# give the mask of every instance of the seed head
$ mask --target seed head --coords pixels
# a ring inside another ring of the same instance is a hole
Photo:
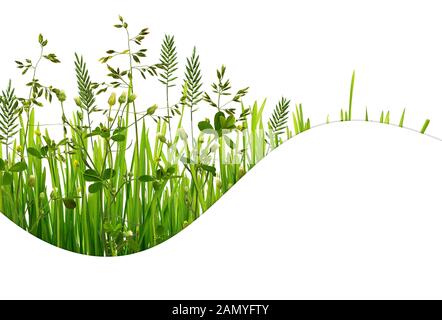
[[[127,231],[122,234],[127,238],[133,237],[133,232],[130,230]]]
[[[39,195],[40,200],[44,200],[46,196],[47,195],[43,192],[42,191]]]
[[[19,146],[16,146],[16,150],[19,154],[20,153],[23,151],[23,147],[21,145],[17,145]]]
[[[222,188],[222,184],[221,180],[217,178],[216,181],[216,186],[219,190],[220,189]]]
[[[120,105],[121,105],[125,103],[127,98],[127,93],[125,92],[121,92],[123,93],[119,96],[118,101]]]
[[[75,168],[79,168],[80,164],[78,160],[74,160],[73,163],[73,164]]]
[[[77,96],[77,97],[74,98],[74,100],[76,104],[78,107],[82,107],[82,105],[81,98]]]
[[[157,135],[158,140],[159,140],[163,143],[167,143],[167,139],[166,138],[163,134],[159,133]]]
[[[136,100],[137,96],[135,94],[131,94],[128,98],[128,103],[132,103]]]
[[[110,107],[114,106],[116,102],[116,93],[114,92],[112,92],[108,100],[108,103]]]
[[[62,102],[66,101],[66,93],[62,90],[58,90],[56,93],[56,95],[59,101]]]
[[[186,141],[188,138],[188,136],[185,130],[183,129],[185,128],[179,128],[178,130],[177,128],[177,133],[180,138],[184,141]]]
[[[34,132],[36,136],[40,137],[41,136],[41,132],[39,130],[35,130]]]
[[[154,114],[156,111],[158,107],[157,105],[152,105],[154,106],[149,107],[146,112],[148,116],[149,115],[154,115]]]
[[[214,143],[210,146],[210,150],[213,154],[214,153],[219,149],[219,144],[215,142],[216,143]]]
[[[58,194],[58,188],[54,188],[50,195],[50,198],[53,200],[57,198]]]
[[[30,175],[28,178],[28,184],[31,188],[35,187],[36,182],[36,178],[35,175]]]

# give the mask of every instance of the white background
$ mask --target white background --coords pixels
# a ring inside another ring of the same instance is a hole
[[[21,231],[4,218],[0,216],[0,297],[73,298],[440,298],[442,260],[439,253],[442,241],[439,197],[442,153],[441,141],[406,130],[366,123],[350,123],[319,127],[291,141],[272,154],[251,172],[202,218],[176,237],[156,248],[133,256],[115,259],[82,257],[50,246]],[[136,30],[147,25],[152,33],[146,41],[150,62],[156,62],[163,33],[175,34],[181,62],[197,46],[200,53],[205,83],[213,80],[215,68],[224,63],[235,87],[251,86],[249,101],[268,97],[271,107],[282,94],[303,105],[315,124],[324,123],[327,113],[337,120],[339,108],[347,106],[351,71],[357,71],[354,105],[356,117],[362,119],[366,105],[378,117],[381,109],[392,111],[396,123],[403,108],[407,108],[406,125],[418,129],[426,118],[432,119],[428,134],[442,137],[441,113],[442,59],[440,8],[437,1],[188,1],[149,2],[143,1],[80,1],[65,3],[49,1],[16,1],[2,4],[0,68],[0,84],[12,78],[16,84],[24,83],[12,61],[37,55],[36,38],[41,31],[64,64],[55,66],[47,64],[40,80],[65,88],[70,98],[75,94],[72,58],[75,51],[84,54],[95,76],[102,76],[106,70],[95,61],[108,49],[117,49],[124,44],[124,36],[111,27],[121,13]],[[152,79],[140,88],[141,108],[164,100],[163,89]],[[44,107],[44,122],[58,121],[60,113],[56,105]]]

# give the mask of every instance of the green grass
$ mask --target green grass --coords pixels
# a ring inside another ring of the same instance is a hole
[[[41,34],[38,39],[40,54],[36,60],[15,61],[25,77],[29,93],[24,97],[17,97],[11,83],[1,92],[0,105],[0,211],[16,224],[46,242],[77,253],[99,256],[127,255],[153,247],[176,234],[198,218],[266,155],[287,140],[311,128],[311,120],[306,115],[302,104],[295,104],[292,110],[291,101],[282,97],[267,120],[264,116],[266,101],[247,106],[244,99],[248,91],[247,87],[233,91],[225,66],[219,68],[208,92],[204,91],[198,53],[195,47],[186,61],[185,71],[180,75],[174,36],[165,36],[158,64],[145,64],[146,52],[141,46],[149,31],[145,28],[135,35],[130,34],[128,23],[121,16],[115,27],[126,35],[125,46],[118,50],[110,48],[100,60],[108,71],[108,81],[94,82],[83,57],[76,53],[74,59],[78,91],[75,99],[68,99],[62,89],[38,81],[42,62],[61,63],[55,54],[46,52],[48,43]],[[143,78],[156,77],[165,88],[165,101],[140,110],[136,92],[145,90]],[[37,123],[35,119],[43,106],[50,103],[59,105],[63,116],[57,129]],[[355,78],[354,72],[351,81],[348,110],[341,109],[338,120],[347,121],[353,120],[353,97]],[[203,108],[214,111],[210,118],[199,117],[198,110]],[[381,123],[390,124],[390,111],[377,117]],[[178,90],[181,97],[176,101],[172,101],[171,90]],[[62,137],[55,139],[51,129],[63,132]],[[399,121],[400,128],[404,125],[405,109]],[[420,132],[425,133],[429,123],[427,119]],[[117,57],[122,64],[114,65]],[[368,109],[364,120],[369,121]]]

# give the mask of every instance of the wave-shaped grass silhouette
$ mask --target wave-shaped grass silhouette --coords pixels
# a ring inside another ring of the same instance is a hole
[[[291,102],[282,97],[267,120],[264,116],[265,102],[247,107],[243,100],[249,91],[247,87],[233,91],[224,66],[217,70],[215,80],[209,92],[203,92],[199,57],[195,48],[187,60],[179,101],[172,102],[169,93],[177,82],[177,56],[174,37],[168,35],[164,38],[159,63],[148,65],[141,62],[146,56],[146,50],[139,47],[149,32],[145,27],[137,34],[131,34],[127,22],[120,16],[116,29],[123,29],[127,38],[127,47],[120,51],[108,50],[100,60],[109,71],[110,82],[93,82],[82,55],[75,54],[75,73],[78,89],[77,97],[69,101],[65,92],[53,85],[41,83],[38,79],[42,61],[61,63],[56,55],[47,51],[48,41],[40,34],[38,38],[40,53],[36,60],[16,61],[18,68],[25,74],[31,74],[28,96],[18,97],[11,83],[2,93],[0,104],[0,141],[4,147],[0,149],[0,210],[17,225],[43,240],[66,250],[96,256],[114,256],[131,254],[150,248],[177,234],[199,217],[260,161],[285,141],[310,129],[312,125],[301,104],[296,104],[291,113]],[[166,90],[166,102],[162,108],[155,104],[141,112],[133,83],[148,76],[157,77]],[[55,100],[63,112],[59,125],[63,133],[58,137],[36,121],[37,108]],[[343,122],[354,120],[353,99],[355,76],[354,72],[351,79],[348,109],[340,111],[339,119]],[[210,118],[197,118],[196,110],[202,103],[214,111]],[[390,112],[382,112],[379,119],[381,123],[390,124]],[[126,58],[126,63],[119,67],[113,64],[117,56]],[[404,127],[405,109],[397,126]],[[424,133],[430,123],[427,119],[419,132]],[[367,112],[364,121],[370,121]],[[68,111],[71,104],[75,109]]]
[[[3,219],[0,223],[0,239],[3,259],[10,262],[2,264],[2,291],[9,296],[38,296],[119,297],[221,299],[227,297],[238,299],[301,298],[428,298],[440,296],[442,279],[439,272],[442,261],[437,253],[442,242],[440,228],[442,217],[438,203],[442,171],[438,169],[442,160],[440,141],[411,131],[374,123],[346,122],[317,127],[289,141],[270,154],[236,184],[196,222],[166,242],[143,253],[114,259],[103,259],[74,255],[36,241]],[[115,290],[115,283],[109,280],[116,274],[124,274],[124,283],[137,282],[142,290]],[[64,279],[47,285],[48,290],[41,290],[49,278]],[[29,272],[29,268],[40,276],[11,277]],[[84,286],[92,284],[91,289],[84,291]]]
[[[61,246],[57,246],[59,247],[71,251],[80,253],[84,253],[84,252],[73,250],[72,249]],[[55,244],[50,241],[48,241],[37,234],[35,234],[32,232],[30,232],[39,238],[53,244]],[[329,126],[333,127],[333,125],[338,124],[340,123],[333,123],[324,124],[325,126]],[[411,130],[411,131],[417,133],[415,134],[420,134],[420,132],[415,130],[410,129],[406,128],[408,129],[407,131]],[[167,238],[169,238],[173,236],[175,234],[168,234]],[[219,194],[220,197],[226,193],[224,192]],[[278,151],[283,152],[284,152],[284,149],[283,151],[282,148]],[[369,124],[365,121],[359,121],[365,123]],[[24,228],[23,229],[30,231],[32,231],[28,229]],[[13,221],[10,216],[6,215],[7,216]],[[404,130],[404,128],[400,128],[400,130]],[[430,137],[431,136],[425,135],[426,137]],[[234,185],[232,185],[228,187],[230,188]],[[324,125],[320,125],[319,127],[323,126]],[[350,122],[345,122],[348,123],[352,123]],[[134,235],[133,235],[134,237],[136,236]],[[377,123],[372,123],[375,124]],[[293,139],[296,140],[298,139]],[[138,250],[141,251],[143,250]]]

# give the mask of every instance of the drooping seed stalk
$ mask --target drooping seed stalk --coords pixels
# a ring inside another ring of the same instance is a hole
[[[25,137],[23,148],[23,154],[22,152],[23,156],[26,149],[27,145],[27,136],[28,134],[30,117],[29,116],[33,103],[31,102],[31,98],[34,90],[35,80],[36,82],[37,70],[39,65],[43,57],[44,47],[45,46],[40,45],[40,54],[35,66],[33,66],[32,80],[32,84],[30,87],[28,97],[28,102],[29,104],[25,109],[27,119],[26,122],[24,138]]]
[[[33,67],[32,80],[32,84],[30,87],[28,96],[28,100],[27,100],[29,105],[25,106],[24,107],[26,114],[26,122],[24,135],[24,139],[21,156],[21,159],[23,162],[25,151],[26,153],[28,135],[30,118],[30,112],[33,105],[31,101],[31,99],[33,92],[35,84],[37,74],[37,70],[40,63],[43,57],[44,47],[41,43],[40,46],[40,54],[38,59],[36,63]],[[21,186],[22,176],[22,172],[20,172],[19,175],[17,190],[16,199],[17,203],[19,200],[19,194]]]

